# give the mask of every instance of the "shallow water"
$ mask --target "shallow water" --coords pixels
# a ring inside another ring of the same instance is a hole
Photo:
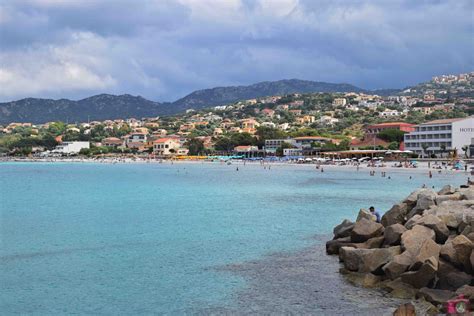
[[[278,299],[282,293],[263,289],[257,301],[252,293],[256,288],[251,276],[255,275],[271,281],[278,280],[258,271],[278,268],[270,255],[276,253],[293,253],[291,266],[303,271],[314,254],[301,257],[307,247],[315,247],[314,234],[329,234],[334,226],[344,218],[354,218],[359,208],[372,205],[383,211],[423,183],[439,188],[446,183],[459,184],[465,181],[465,175],[436,175],[431,180],[424,174],[412,174],[412,181],[406,173],[389,174],[392,179],[368,176],[368,171],[344,171],[328,170],[322,174],[310,166],[274,166],[269,170],[256,165],[239,166],[238,173],[234,166],[203,164],[158,164],[4,163],[0,166],[0,264],[0,310],[5,314],[29,313],[44,314],[131,314],[164,313],[176,314],[239,311],[242,306],[251,306],[260,313],[282,311],[322,312],[325,307],[325,286],[319,286],[312,295],[321,299],[309,300],[302,295],[294,296],[291,301]],[[320,263],[329,266],[329,270],[320,269],[311,278],[323,278],[337,270],[337,262],[329,259]],[[304,291],[306,285],[299,286],[298,279],[287,278],[282,288]],[[336,276],[333,289],[340,289],[344,282]],[[248,273],[243,273],[237,267],[244,267]]]

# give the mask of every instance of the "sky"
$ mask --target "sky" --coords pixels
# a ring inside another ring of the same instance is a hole
[[[474,71],[474,0],[346,0],[52,0],[1,0],[0,5],[0,101],[9,101],[29,97],[78,99],[100,93],[140,95],[155,101],[173,101],[195,90],[219,86],[252,84],[258,82],[293,78],[340,83],[350,83],[366,89],[389,88],[401,88],[428,80],[435,75]]]

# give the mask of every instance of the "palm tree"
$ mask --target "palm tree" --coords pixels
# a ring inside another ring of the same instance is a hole
[[[466,159],[467,158],[468,158],[467,152],[469,147],[466,145],[461,148],[464,153]]]
[[[445,144],[441,144],[440,147],[441,154],[444,154],[446,151],[446,145]]]

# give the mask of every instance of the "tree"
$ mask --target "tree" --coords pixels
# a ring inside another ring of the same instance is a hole
[[[387,148],[390,150],[398,150],[399,148],[399,143],[395,141],[396,142],[391,142],[388,146]]]
[[[189,150],[189,154],[192,155],[197,155],[204,151],[204,146],[203,142],[199,139],[195,138],[190,138],[185,144],[185,145]]]
[[[445,144],[441,144],[440,146],[440,150],[443,155],[446,151],[446,145]]]
[[[405,132],[397,129],[395,129],[389,128],[391,129],[386,129],[381,131],[378,135],[378,139],[379,138],[388,142],[397,142],[399,143],[403,141]]]
[[[461,148],[464,153],[466,159],[467,158],[468,158],[467,152],[468,152],[469,147],[466,145]]]
[[[276,155],[281,157],[282,156],[283,156],[284,149],[289,148],[294,148],[294,146],[289,143],[285,142],[283,142],[280,147],[276,149]]]
[[[421,146],[423,151],[423,157],[425,156],[426,152],[426,150],[430,147],[425,143],[424,142]]]

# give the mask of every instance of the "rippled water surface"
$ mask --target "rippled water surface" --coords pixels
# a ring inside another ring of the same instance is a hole
[[[425,184],[439,188],[444,183],[461,184],[466,176],[435,175],[431,180],[424,174],[414,173],[410,181],[407,173],[392,173],[390,178],[370,177],[367,170],[317,172],[312,166],[274,166],[269,170],[255,164],[238,167],[216,164],[156,164],[2,163],[0,167],[0,309],[3,314],[33,313],[42,314],[113,314],[238,312],[321,311],[326,310],[328,295],[320,284],[314,289],[289,277],[273,278],[271,272],[284,267],[276,253],[293,253],[291,264],[292,272],[315,267],[313,259],[325,255],[321,247],[314,247],[315,241],[311,236],[328,234],[343,218],[354,218],[359,208],[372,205],[384,211],[415,188]],[[318,280],[337,272],[337,261],[322,259],[320,265],[329,266],[307,276]],[[306,288],[311,292],[305,299],[303,294],[286,300],[280,298],[296,289],[301,293]],[[333,290],[344,282],[335,276]]]

